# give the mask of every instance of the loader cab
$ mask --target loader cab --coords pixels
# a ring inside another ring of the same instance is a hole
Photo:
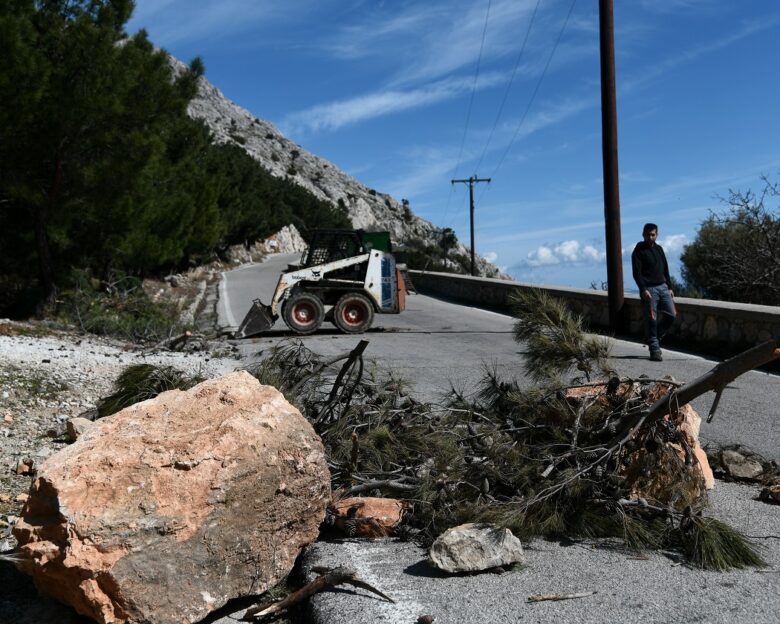
[[[366,253],[367,249],[365,248],[359,232],[354,230],[316,230],[308,247],[304,253],[301,262],[301,267],[305,268],[355,256]]]

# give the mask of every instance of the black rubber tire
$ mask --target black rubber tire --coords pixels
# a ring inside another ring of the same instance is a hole
[[[347,293],[340,298],[334,307],[333,318],[335,324],[342,332],[350,334],[358,334],[363,333],[370,328],[373,321],[374,313],[373,306],[369,300],[365,295],[358,293]]]
[[[301,335],[307,335],[316,331],[321,325],[324,319],[325,315],[324,307],[320,299],[315,295],[305,292],[301,292],[291,296],[284,304],[282,312],[283,320],[291,330]]]

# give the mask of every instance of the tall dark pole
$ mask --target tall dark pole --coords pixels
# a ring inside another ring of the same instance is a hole
[[[470,180],[469,188],[470,208],[470,258],[471,262],[470,266],[471,268],[470,272],[473,277],[475,274],[475,255],[474,232],[474,193],[473,176]]]
[[[623,280],[618,163],[616,92],[614,38],[613,0],[599,0],[601,78],[602,114],[602,137],[604,200],[609,317],[610,330],[618,334],[622,331],[624,296]]]
[[[472,176],[467,179],[455,179],[451,180],[451,184],[458,183],[469,183],[470,201],[470,236],[471,266],[471,275],[475,276],[475,255],[474,232],[474,184],[480,182],[491,182],[491,178],[481,179],[475,176]]]

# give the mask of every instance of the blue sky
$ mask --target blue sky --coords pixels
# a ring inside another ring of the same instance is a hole
[[[206,77],[233,101],[273,124],[302,147],[331,161],[369,187],[409,201],[414,212],[441,227],[452,227],[467,246],[469,241],[468,187],[449,180],[477,175],[493,182],[476,186],[476,249],[521,281],[584,287],[605,281],[597,0],[284,0],[138,0],[128,33],[145,27],[152,41],[186,62],[199,55],[205,63]],[[656,222],[674,273],[679,270],[679,252],[711,210],[720,210],[729,190],[760,189],[762,173],[780,179],[780,82],[777,77],[780,54],[780,2],[766,0],[614,0],[622,241],[627,260],[645,221]],[[627,289],[635,289],[628,264],[624,268]]]

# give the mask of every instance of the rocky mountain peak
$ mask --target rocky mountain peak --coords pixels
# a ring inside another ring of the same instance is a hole
[[[396,244],[403,244],[416,239],[435,246],[441,241],[443,229],[415,215],[410,208],[389,195],[367,187],[331,163],[286,138],[277,128],[229,100],[221,91],[204,78],[200,78],[198,93],[189,106],[189,116],[205,121],[217,143],[232,143],[241,147],[275,177],[288,177],[320,198],[347,210],[354,227],[369,230],[387,230]],[[504,277],[496,266],[478,256],[475,264],[480,275],[492,277]],[[186,65],[173,58],[172,65],[177,72],[186,70]],[[468,249],[459,242],[456,251],[468,255]]]

